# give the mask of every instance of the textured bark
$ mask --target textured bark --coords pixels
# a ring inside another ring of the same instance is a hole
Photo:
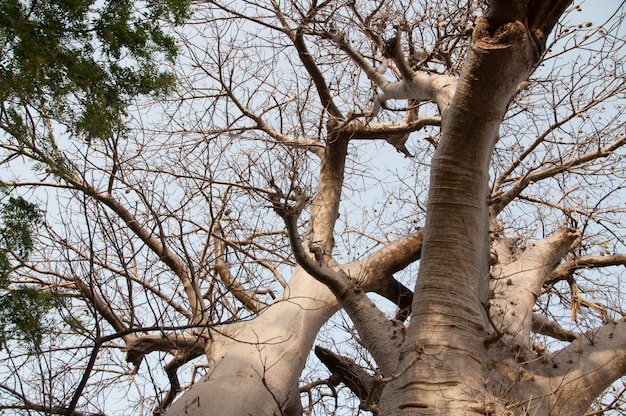
[[[523,252],[517,260],[504,267],[494,267],[491,285],[493,297],[490,302],[490,313],[500,332],[510,335],[509,342],[517,346],[530,350],[532,322],[532,308],[535,303],[548,276],[555,266],[569,251],[572,245],[578,241],[579,233],[569,229],[563,229],[553,235],[532,244]]]
[[[615,322],[610,322],[602,327],[589,331],[565,348],[546,358],[547,365],[543,365],[536,371],[543,376],[538,381],[550,394],[541,396],[537,401],[544,407],[548,408],[546,414],[571,415],[584,415],[593,400],[597,397],[617,379],[626,372],[626,321],[622,320]]]
[[[494,365],[489,380],[490,388],[506,397],[506,408],[516,414],[548,415],[563,415],[574,416],[586,414],[591,402],[626,371],[626,322],[619,320],[582,334],[568,346],[559,351],[539,357],[526,355],[521,352],[515,357],[508,357],[502,360],[503,353]]]
[[[535,64],[536,51],[525,26],[518,21],[508,22],[499,27],[493,27],[484,19],[479,21],[475,30],[473,44],[461,75],[456,93],[442,123],[442,137],[432,162],[430,188],[420,269],[415,289],[412,318],[398,371],[404,371],[400,377],[387,385],[382,394],[380,407],[384,414],[485,414],[485,401],[491,401],[483,382],[485,378],[484,358],[486,354],[484,340],[487,336],[489,323],[483,308],[488,296],[489,246],[488,170],[500,123],[516,86],[528,76]],[[419,360],[407,369],[417,351],[423,351]]]

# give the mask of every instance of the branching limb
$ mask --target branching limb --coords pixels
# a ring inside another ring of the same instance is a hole
[[[63,407],[48,405],[44,405],[36,403],[30,400],[24,395],[13,389],[1,383],[0,388],[13,396],[18,400],[20,404],[10,405],[12,404],[2,404],[2,410],[20,410],[29,413],[33,411],[40,413],[51,415],[65,415],[68,413],[68,409]],[[71,414],[74,416],[106,416],[106,414],[102,412],[94,413],[72,410]]]
[[[314,83],[323,108],[332,116],[338,118],[343,118],[343,114],[335,104],[327,84],[313,57],[311,55],[306,45],[302,28],[298,28],[292,38],[293,43],[304,66]]]
[[[622,254],[613,254],[615,255],[597,256],[589,256],[575,257],[561,264],[552,271],[546,280],[546,284],[553,284],[563,280],[567,281],[570,287],[572,298],[572,318],[575,322],[578,317],[578,310],[581,305],[594,309],[602,315],[604,321],[608,322],[610,319],[605,307],[587,299],[581,295],[573,273],[578,270],[592,268],[596,269],[604,267],[619,266],[626,266],[626,255]]]
[[[159,416],[164,414],[164,413],[175,398],[182,390],[177,374],[177,370],[183,365],[192,359],[198,356],[196,354],[188,352],[180,352],[175,354],[174,358],[165,365],[164,369],[170,383],[170,388],[163,399],[159,403],[153,412],[154,416]]]
[[[491,301],[490,310],[493,316],[497,316],[501,331],[512,336],[516,345],[529,347],[532,314],[528,313],[534,304],[548,275],[559,261],[577,244],[580,238],[580,233],[575,230],[565,228],[529,246],[520,256],[517,260],[501,268],[495,267],[494,272],[495,279],[492,279],[492,289],[495,295]]]
[[[523,176],[515,179],[515,185],[508,190],[497,195],[492,202],[492,208],[491,206],[492,215],[496,215],[514,199],[517,197],[530,185],[545,179],[554,177],[575,167],[588,163],[597,159],[608,157],[616,150],[626,144],[626,138],[619,138],[612,143],[599,149],[584,153],[568,160],[559,161],[553,165],[543,164],[550,166],[529,172]]]
[[[161,351],[170,353],[174,355],[182,351],[195,356],[199,356],[205,352],[206,344],[206,340],[202,337],[188,333],[176,333],[174,334],[165,334],[143,335],[136,338],[126,344],[126,360],[130,362],[134,362],[141,357],[155,351]]]
[[[623,318],[618,321],[611,322],[582,334],[569,345],[561,350],[550,355],[548,363],[539,362],[532,364],[538,367],[535,372],[545,378],[545,384],[553,386],[554,391],[543,398],[537,400],[549,400],[550,414],[578,414],[579,409],[586,409],[590,403],[615,381],[626,373],[626,322]]]
[[[371,113],[372,117],[376,116],[385,101],[394,99],[398,100],[433,101],[439,108],[440,113],[446,112],[456,89],[457,81],[455,77],[417,72],[413,72],[410,78],[391,83],[357,51],[352,46],[342,33],[336,32],[328,32],[323,35],[330,39],[353,60],[355,64],[363,70],[365,74],[382,92],[375,102]],[[396,59],[404,59],[396,55]]]
[[[350,136],[352,140],[365,139],[377,139],[392,140],[396,137],[403,137],[408,134],[420,130],[425,127],[430,126],[441,126],[441,117],[437,116],[423,117],[399,123],[384,122],[378,123],[371,122],[367,123],[357,120],[352,120],[348,123],[337,125],[336,129],[342,133]]]
[[[97,294],[93,288],[86,284],[78,277],[74,279],[74,285],[80,293],[98,312],[113,328],[117,332],[124,332],[128,327],[111,308],[109,304]],[[127,342],[133,338],[127,338]]]
[[[561,264],[552,271],[546,280],[546,284],[552,284],[562,280],[567,280],[575,271],[590,268],[597,268],[615,266],[626,266],[626,254],[613,254],[615,255],[597,256],[588,256],[576,257]]]
[[[375,383],[375,377],[367,372],[363,368],[350,358],[339,355],[327,349],[320,346],[315,346],[315,353],[322,363],[328,368],[332,375],[330,378],[338,383],[342,382],[363,402],[367,400]]]
[[[300,238],[297,227],[297,220],[302,210],[308,202],[306,195],[302,194],[296,196],[296,202],[294,206],[287,205],[281,200],[281,196],[275,194],[271,196],[275,211],[284,219],[292,249],[297,262],[305,271],[329,287],[334,294],[340,298],[349,289],[349,278],[343,276],[338,272],[329,267],[323,262],[323,258],[320,253],[316,253],[316,259],[311,258],[305,250]]]
[[[548,236],[543,239],[530,244],[517,260],[502,269],[502,276],[505,276],[512,280],[512,285],[519,285],[538,296],[541,288],[554,268],[564,257],[569,251],[579,243],[581,236],[578,230],[567,228],[563,228],[558,231]]]
[[[236,277],[231,274],[229,266],[225,260],[226,247],[219,218],[214,221],[213,228],[213,233],[215,252],[215,269],[220,278],[228,288],[228,289],[246,308],[256,314],[266,307],[267,305],[257,299],[254,291],[246,290],[241,283],[237,281]]]
[[[404,339],[404,327],[398,322],[392,322],[375,305],[367,296],[365,292],[341,269],[336,270],[328,266],[325,260],[325,256],[320,253],[314,253],[316,258],[310,257],[303,247],[297,228],[297,220],[308,199],[305,195],[301,194],[296,197],[296,206],[287,206],[277,194],[273,198],[274,209],[285,221],[292,249],[298,264],[309,274],[321,282],[327,285],[340,302],[352,320],[365,346],[375,359],[384,375],[392,374],[397,364],[399,355],[399,347]]]
[[[528,25],[532,36],[536,44],[539,53],[543,53],[548,35],[561,17],[567,8],[572,2],[571,0],[555,0],[551,1],[537,0],[530,0],[526,8],[528,15]]]
[[[416,74],[406,61],[403,54],[401,46],[401,31],[397,27],[395,36],[388,40],[385,44],[384,55],[392,60],[396,66],[402,78],[407,79],[412,79]]]
[[[441,117],[436,116],[417,118],[415,115],[416,109],[409,109],[402,123],[380,122],[382,123],[365,122],[355,119],[342,123],[330,123],[331,127],[345,135],[349,136],[351,140],[384,140],[391,144],[400,152],[411,158],[412,156],[406,148],[405,144],[412,132],[416,132],[427,126],[441,126]]]
[[[188,298],[193,315],[193,322],[198,324],[207,321],[207,317],[201,293],[199,288],[188,267],[169,248],[164,241],[147,228],[141,224],[133,214],[119,201],[110,194],[106,192],[101,192],[96,189],[73,174],[64,178],[68,182],[76,189],[81,191],[86,195],[91,197],[108,207],[118,215],[121,220],[123,220],[136,236],[140,238],[180,279]]]
[[[220,80],[223,89],[230,99],[245,116],[255,123],[254,129],[261,131],[266,134],[277,142],[290,147],[304,149],[314,154],[319,157],[323,156],[324,145],[318,139],[305,137],[297,138],[284,134],[274,129],[266,122],[262,116],[256,113],[241,102],[241,101],[228,83],[221,79]]]
[[[420,229],[413,233],[400,238],[358,261],[347,265],[343,268],[347,274],[357,278],[364,291],[377,293],[398,305],[398,312],[395,319],[403,321],[410,315],[413,296],[413,292],[395,279],[393,274],[403,269],[420,258],[424,232]]]
[[[310,53],[306,45],[304,38],[304,30],[303,25],[295,29],[290,27],[285,16],[281,10],[277,2],[272,2],[276,14],[282,26],[282,31],[289,36],[296,49],[301,61],[314,83],[323,108],[333,117],[338,118],[344,118],[338,107],[336,106],[324,77],[313,57]],[[312,20],[317,10],[321,5],[314,4],[308,12],[304,20]]]
[[[362,259],[357,262],[351,263],[344,267],[347,273],[352,276],[358,276],[362,286],[366,291],[385,291],[382,288],[385,284],[387,278],[395,273],[404,269],[412,263],[420,259],[423,240],[423,229],[418,229],[414,233],[401,237]]]

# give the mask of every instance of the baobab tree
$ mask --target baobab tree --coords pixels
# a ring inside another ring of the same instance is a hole
[[[16,177],[8,183],[12,191],[47,208],[46,226],[35,229],[29,257],[10,272],[12,287],[40,287],[62,300],[45,315],[51,324],[29,354],[15,339],[5,340],[4,361],[11,373],[2,374],[3,407],[55,413],[102,412],[105,398],[119,394],[121,382],[137,385],[136,404],[127,398],[123,408],[172,415],[327,414],[327,406],[349,407],[353,396],[363,411],[383,415],[489,414],[575,415],[623,408],[621,389],[612,386],[626,371],[622,276],[624,264],[624,132],[623,4],[601,22],[586,22],[579,6],[565,1],[493,2],[488,3],[235,1],[195,4],[191,18],[175,33],[181,54],[173,67],[180,84],[166,101],[128,111],[126,123],[91,140],[81,140],[53,126],[54,116],[42,113],[30,120],[22,142],[5,126],[6,165],[25,160],[36,163],[33,178]],[[346,335],[324,326],[337,314],[343,316]],[[325,364],[310,377],[303,373],[312,360]],[[331,341],[347,338],[349,347]],[[55,145],[41,150],[42,139]]]

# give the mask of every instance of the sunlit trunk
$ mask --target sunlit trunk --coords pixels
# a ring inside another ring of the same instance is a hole
[[[212,331],[213,339],[208,342],[207,353],[210,369],[208,373],[168,409],[167,415],[220,415],[224,416],[298,414],[300,399],[297,390],[297,383],[317,334],[321,327],[338,308],[335,298],[325,286],[298,269],[283,295],[257,317],[249,321],[235,324],[238,329],[225,328],[228,332],[220,334],[219,329]]]
[[[412,316],[397,373],[402,375],[387,385],[380,400],[384,414],[411,415],[485,414],[485,402],[492,401],[485,389],[485,374],[486,338],[490,329],[485,306],[488,298],[489,242],[488,169],[501,121],[516,86],[528,76],[533,64],[524,28],[521,24],[513,24],[506,29],[510,32],[510,44],[493,46],[475,32],[473,45],[460,78],[457,92],[444,118],[441,139],[431,166],[430,188],[420,269],[416,285]]]

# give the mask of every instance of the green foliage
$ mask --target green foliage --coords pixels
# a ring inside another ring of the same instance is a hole
[[[172,62],[177,52],[173,37],[167,34],[162,24],[167,20],[179,25],[188,16],[189,0],[162,0],[143,2],[124,0],[93,1],[89,0],[2,0],[0,7],[0,120],[4,117],[4,130],[25,141],[24,120],[33,109],[43,117],[65,125],[69,131],[87,139],[107,137],[119,129],[120,120],[131,100],[139,95],[167,93],[174,85],[174,75],[162,69],[164,62]]]
[[[37,162],[36,168],[62,177],[74,167],[63,152],[58,149],[55,134],[59,128],[70,137],[87,141],[109,138],[124,130],[123,120],[129,105],[140,95],[165,95],[175,86],[174,75],[163,68],[174,60],[178,51],[172,36],[167,33],[167,24],[182,24],[189,14],[190,0],[149,0],[139,2],[124,0],[1,0],[0,5],[0,130],[6,134],[0,137],[14,153],[8,159],[22,152]],[[43,223],[43,212],[35,205],[20,197],[12,197],[3,192],[0,209],[0,341],[20,340],[35,348],[49,329],[46,317],[52,308],[59,306],[59,297],[54,293],[15,281],[16,271],[24,265],[34,248],[32,237]]]
[[[0,291],[0,344],[10,339],[24,341],[31,349],[36,350],[41,343],[44,334],[51,332],[51,326],[47,320],[48,313],[53,309],[60,306],[60,299],[52,292],[24,286],[20,286],[7,291]]]
[[[43,212],[34,204],[30,203],[21,197],[15,197],[9,196],[7,201],[4,202],[0,208],[0,288],[5,288],[9,283],[9,275],[14,268],[18,267],[26,260],[33,248],[33,244],[32,235],[38,226],[42,225]]]
[[[31,347],[35,348],[40,344],[43,334],[49,330],[46,320],[46,316],[51,309],[58,305],[58,298],[54,293],[28,286],[12,284],[10,277],[12,273],[22,265],[27,259],[34,247],[32,236],[43,223],[43,212],[35,205],[20,197],[9,196],[0,207],[0,342],[4,343],[8,339],[21,340],[27,342]]]

